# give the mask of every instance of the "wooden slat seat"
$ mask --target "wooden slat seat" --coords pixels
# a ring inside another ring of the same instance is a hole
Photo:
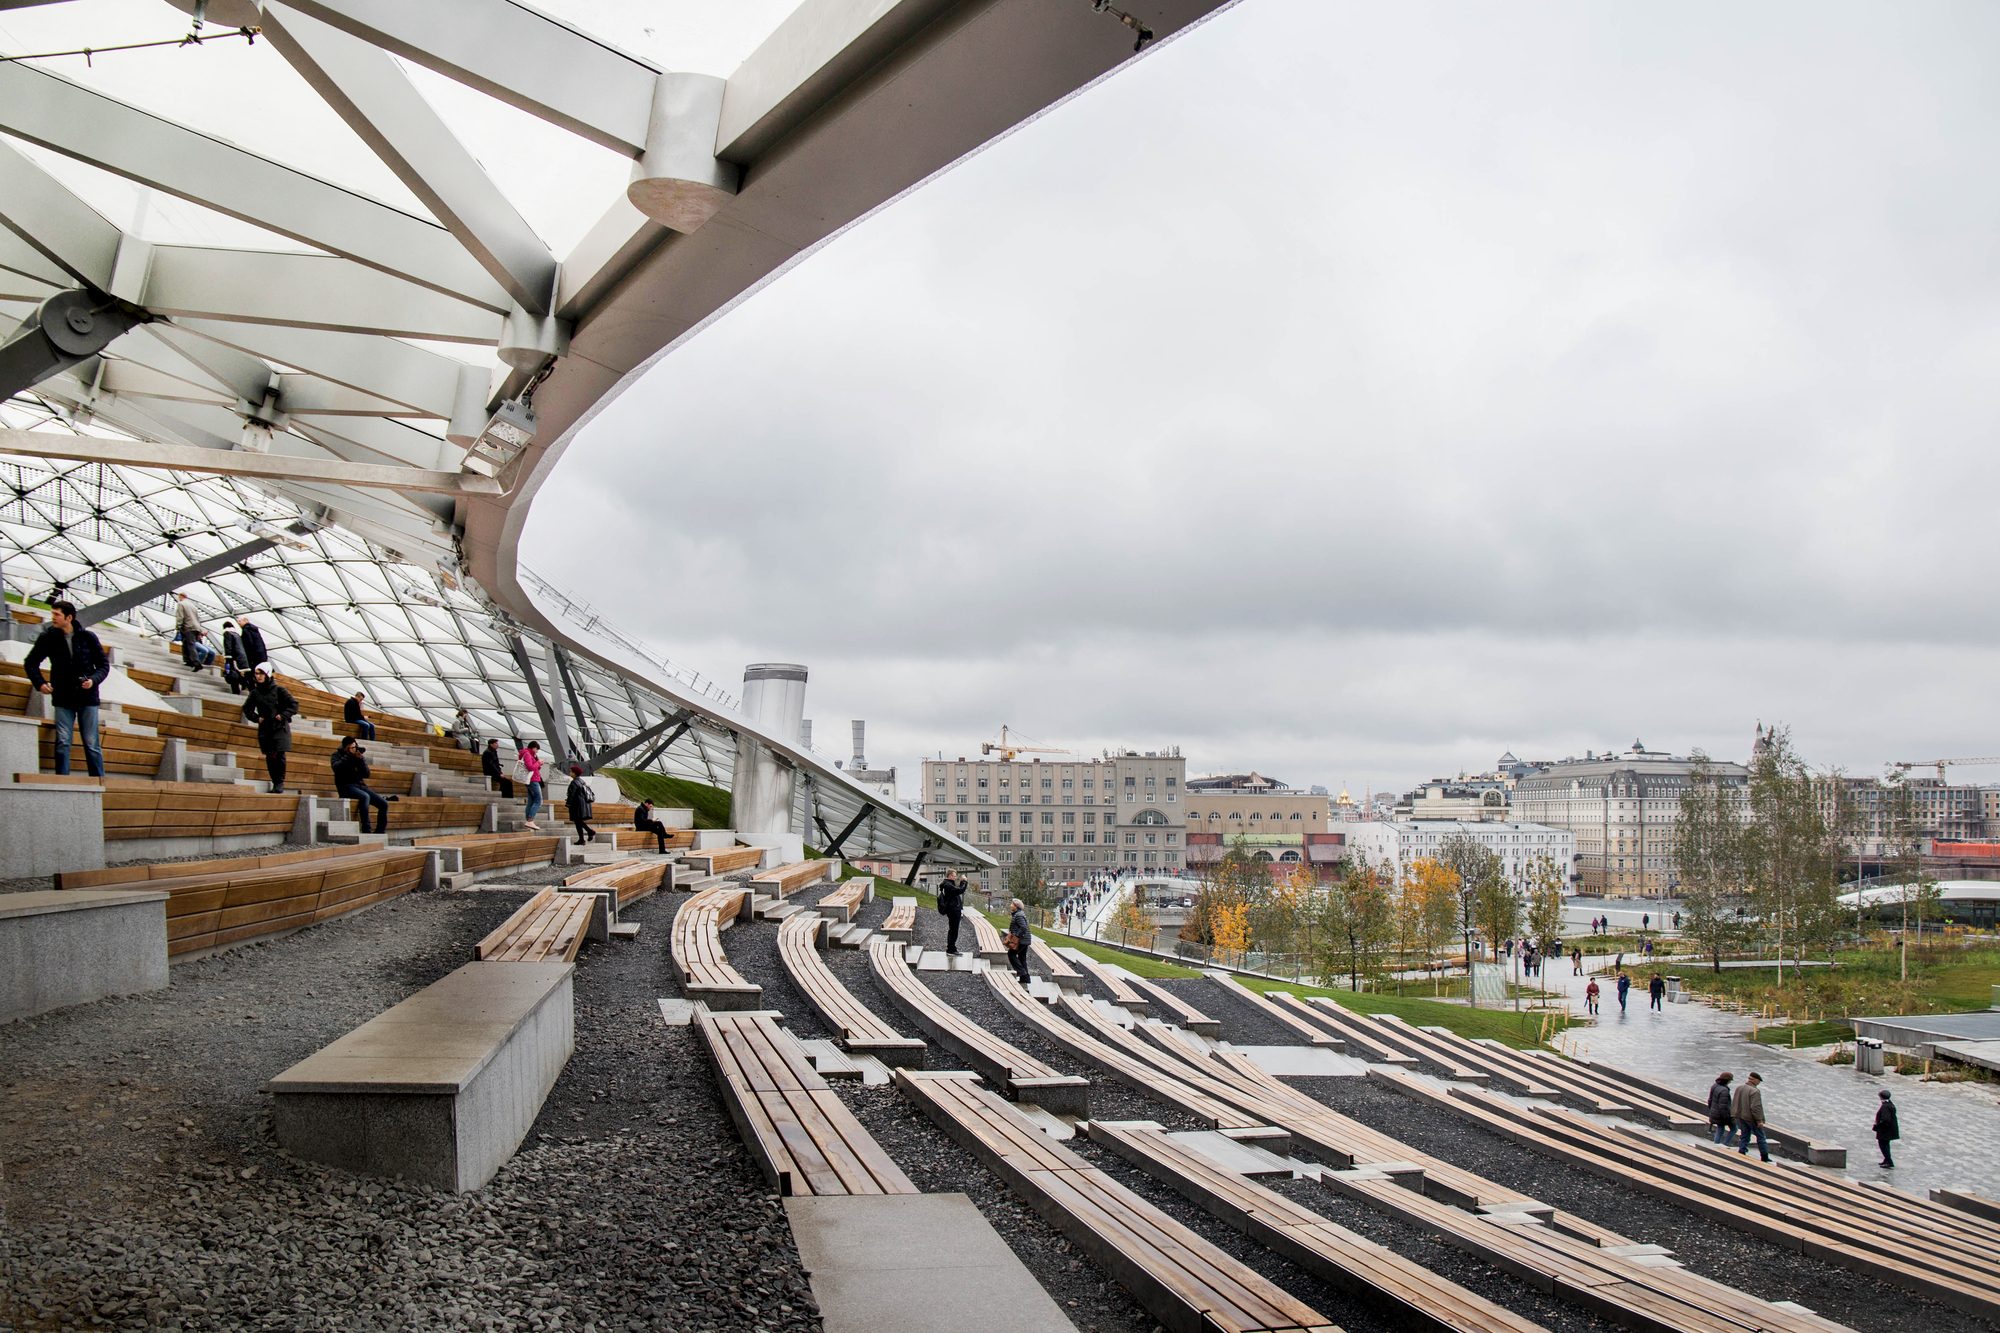
[[[918,904],[916,898],[905,897],[894,899],[889,913],[877,929],[877,933],[907,943],[913,938]]]
[[[1345,1050],[1345,1042],[1315,1024],[1306,1017],[1278,1003],[1268,996],[1225,976],[1211,975],[1211,980],[1268,1017],[1297,1034],[1306,1044],[1338,1051]]]
[[[866,944],[872,975],[890,1000],[913,1026],[973,1069],[1002,1087],[1010,1097],[1035,1102],[1058,1114],[1088,1115],[1088,1080],[1064,1074],[976,1024],[933,992],[909,966],[902,942],[877,937]]]
[[[779,957],[794,983],[847,1051],[875,1056],[890,1066],[923,1067],[926,1047],[924,1041],[902,1035],[860,1001],[833,973],[819,955],[818,942],[826,928],[826,918],[802,911],[783,920],[778,930]]]
[[[697,1010],[696,1023],[715,1067],[733,1122],[772,1186],[783,1196],[915,1194],[919,1192],[814,1069],[803,1047],[767,1013],[717,1013],[704,1006]]]
[[[857,879],[848,882],[822,897],[814,906],[814,910],[823,917],[835,919],[843,923],[850,923],[862,905],[867,881]]]
[[[698,849],[684,852],[681,857],[682,863],[695,873],[706,876],[724,874],[755,868],[762,860],[764,853],[762,848],[736,846],[735,847]]]
[[[1347,1043],[1349,1053],[1361,1058],[1397,1066],[1409,1066],[1419,1063],[1418,1056],[1394,1041],[1394,1034],[1383,1033],[1367,1016],[1340,1006],[1331,1000],[1321,998],[1309,1000],[1283,992],[1273,992],[1266,997],[1306,1021]]]
[[[619,908],[624,907],[654,892],[671,887],[673,868],[669,862],[654,858],[650,859],[627,859],[573,873],[563,880],[565,887],[615,890]]]
[[[661,841],[658,835],[631,827],[612,827],[597,819],[594,824],[607,845],[621,852],[659,851]],[[667,829],[664,838],[665,847],[668,851],[693,848],[695,839],[695,829]]]
[[[1007,958],[1001,931],[979,910],[968,910],[963,915],[963,919],[971,925],[973,931],[975,955],[990,962],[1004,964]]]
[[[967,1075],[898,1070],[896,1084],[945,1133],[978,1158],[1011,1189],[1122,1284],[1156,1320],[1172,1330],[1200,1329],[1228,1333],[1338,1333],[1333,1322],[1046,1136],[1020,1112]]]
[[[1127,976],[1084,956],[1077,965],[1090,980],[1094,981],[1110,993],[1111,1002],[1132,1012],[1143,1013],[1151,1007],[1150,999],[1133,986]]]
[[[1135,976],[1130,983],[1152,1001],[1157,1014],[1182,1027],[1205,1036],[1220,1036],[1220,1022],[1206,1014],[1174,991],[1150,979]]]
[[[1662,1086],[1623,1069],[1590,1060],[1578,1059],[1546,1051],[1509,1052],[1535,1062],[1537,1070],[1554,1082],[1581,1078],[1593,1094],[1630,1103],[1639,1116],[1659,1125],[1704,1134],[1708,1131],[1705,1097]],[[1776,1125],[1765,1126],[1774,1152],[1816,1165],[1845,1167],[1846,1149]]]
[[[837,870],[838,863],[827,858],[793,863],[763,871],[751,877],[751,883],[759,886],[760,892],[781,898],[806,887],[833,878]]]
[[[552,835],[542,836],[520,833],[438,835],[413,839],[413,845],[420,847],[449,847],[458,850],[461,870],[478,873],[523,866],[547,864],[553,860],[560,839]]]
[[[699,891],[679,906],[670,931],[670,957],[679,982],[689,999],[701,1001],[716,1010],[754,1010],[761,1002],[761,988],[747,981],[729,964],[720,941],[721,926],[738,918],[747,908],[750,891],[740,885],[720,885]]]
[[[103,780],[103,832],[107,842],[146,839],[200,838],[290,834],[294,826],[300,798],[295,795],[273,795],[228,784],[184,783],[112,776]],[[19,774],[16,780],[27,783],[96,785],[99,781],[81,775]]]
[[[561,892],[551,886],[536,893],[474,948],[475,959],[490,962],[574,962],[587,936],[596,902],[594,894]]]
[[[1090,1138],[1164,1183],[1220,1221],[1317,1276],[1376,1305],[1392,1318],[1396,1327],[1425,1327],[1444,1333],[1530,1333],[1543,1327],[1308,1209],[1302,1205],[1219,1164],[1172,1137],[1154,1123],[1090,1121],[1086,1128]]]
[[[58,889],[99,888],[143,883],[145,889],[165,892],[169,957],[203,952],[239,942],[286,933],[409,892],[421,884],[428,856],[415,849],[340,847],[254,857],[242,857],[65,873],[57,878]]]
[[[1031,963],[1039,963],[1050,979],[1066,990],[1081,990],[1084,986],[1084,975],[1065,958],[1060,955],[1042,938],[1035,936],[1030,939],[1029,952]]]

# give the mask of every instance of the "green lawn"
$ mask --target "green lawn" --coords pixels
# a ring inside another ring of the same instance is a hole
[[[1851,1040],[1854,1034],[1850,1024],[1841,1020],[1823,1020],[1809,1023],[1760,1026],[1752,1035],[1752,1040],[1764,1044],[1778,1046],[1813,1047]]]
[[[1393,1014],[1413,1024],[1444,1027],[1466,1038],[1492,1038],[1515,1048],[1533,1048],[1545,1044],[1544,1030],[1551,1036],[1569,1024],[1561,1015],[1471,1008],[1428,1000],[1331,990],[1307,985],[1238,976],[1237,982],[1261,993],[1283,991],[1302,996],[1330,998],[1342,1007],[1366,1014]]]
[[[1993,986],[2000,983],[2000,948],[1958,948],[1940,943],[1910,950],[1907,982],[1899,976],[1899,952],[1890,946],[1836,950],[1833,966],[1785,971],[1782,986],[1775,967],[1724,970],[1720,975],[1694,962],[1631,969],[1639,986],[1653,971],[1676,971],[1689,989],[1708,996],[1732,1000],[1760,1012],[1815,1024],[1842,1017],[1892,1013],[1938,1013],[1982,1010],[1990,1006]]]
[[[729,792],[723,789],[694,781],[648,772],[607,766],[601,773],[617,780],[623,793],[630,800],[651,799],[659,805],[670,808],[691,808],[694,813],[694,826],[699,829],[720,829],[729,827]]]

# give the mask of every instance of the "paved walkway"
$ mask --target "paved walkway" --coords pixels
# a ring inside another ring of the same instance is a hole
[[[1912,1075],[1861,1075],[1852,1067],[1819,1064],[1827,1048],[1796,1051],[1749,1042],[1750,1019],[1696,1002],[1666,1005],[1660,1012],[1649,1011],[1646,990],[1635,984],[1626,1013],[1620,1014],[1610,973],[1599,972],[1602,1016],[1565,1032],[1559,1043],[1568,1053],[1614,1065],[1702,1097],[1720,1069],[1732,1069],[1739,1080],[1752,1069],[1763,1075],[1767,1112],[1774,1124],[1848,1148],[1849,1177],[1887,1182],[1921,1196],[1936,1187],[1966,1186],[1988,1195],[2000,1194],[2000,1097],[1993,1083],[1925,1083]],[[1881,1169],[1871,1127],[1880,1089],[1894,1093],[1903,1135],[1895,1150],[1898,1167],[1892,1171]],[[1567,996],[1573,1013],[1583,1019],[1585,977],[1575,977],[1567,960],[1545,968],[1544,983]]]

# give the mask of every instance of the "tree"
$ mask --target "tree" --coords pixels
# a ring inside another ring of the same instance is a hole
[[[1745,878],[1759,915],[1776,931],[1780,981],[1788,943],[1795,963],[1803,960],[1809,948],[1829,938],[1840,920],[1837,903],[1839,869],[1845,857],[1845,828],[1851,820],[1851,803],[1846,800],[1837,774],[1825,779],[1813,774],[1792,748],[1789,729],[1778,725],[1768,730],[1766,742],[1751,759],[1748,793],[1749,819],[1745,839]]]
[[[1315,969],[1323,976],[1343,961],[1349,973],[1351,989],[1360,990],[1362,976],[1375,974],[1382,951],[1387,947],[1393,928],[1394,913],[1389,884],[1393,877],[1358,861],[1350,864],[1341,878],[1316,897],[1316,928]]]
[[[1452,870],[1457,880],[1459,893],[1459,927],[1465,952],[1465,963],[1469,980],[1472,967],[1471,939],[1479,920],[1478,903],[1482,888],[1489,879],[1498,881],[1502,876],[1498,857],[1465,833],[1449,835],[1440,843],[1438,859]],[[1486,939],[1490,947],[1497,948],[1502,936],[1489,934]]]
[[[1520,932],[1523,915],[1521,897],[1517,890],[1506,882],[1499,857],[1488,851],[1489,864],[1479,875],[1473,890],[1473,917],[1491,947],[1497,948],[1500,941],[1513,937]]]
[[[1236,902],[1221,905],[1216,909],[1213,924],[1213,948],[1224,953],[1243,953],[1249,949],[1248,903]]]
[[[1404,910],[1411,923],[1412,934],[1425,956],[1427,966],[1446,946],[1458,926],[1460,913],[1461,887],[1456,871],[1434,858],[1418,858],[1410,864],[1404,892]]]
[[[1196,894],[1196,900],[1182,933],[1206,945],[1220,948],[1219,935],[1224,913],[1228,911],[1232,930],[1240,927],[1244,943],[1232,947],[1243,949],[1249,948],[1250,907],[1267,897],[1270,889],[1268,867],[1253,857],[1240,837],[1208,872]]]
[[[1924,862],[1928,831],[1917,811],[1913,793],[1899,782],[1893,787],[1889,801],[1886,850],[1897,877],[1897,899],[1900,910],[1899,950],[1899,978],[1907,982],[1908,938],[1913,912],[1918,940],[1921,945],[1924,918],[1941,912],[1941,899],[1935,878],[1929,875]]]
[[[1050,897],[1039,859],[1032,849],[1022,849],[1010,866],[1005,877],[1004,889],[1010,898],[1018,898],[1029,907],[1038,908],[1047,906]]]
[[[1135,940],[1149,940],[1154,927],[1151,920],[1138,902],[1135,894],[1128,892],[1111,916],[1109,923],[1121,943],[1130,943]]]
[[[1748,851],[1747,808],[1743,790],[1727,785],[1704,752],[1695,751],[1670,842],[1682,910],[1681,936],[1704,953],[1719,976],[1723,954],[1737,947],[1742,937],[1745,861]]]
[[[1529,934],[1546,950],[1551,948],[1560,953],[1563,925],[1563,898],[1565,883],[1563,871],[1554,858],[1542,852],[1530,862],[1527,875],[1530,888],[1527,914]]]

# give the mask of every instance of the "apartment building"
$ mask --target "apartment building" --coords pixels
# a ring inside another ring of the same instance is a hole
[[[1570,831],[1536,824],[1491,821],[1381,820],[1356,823],[1345,828],[1349,858],[1377,867],[1387,866],[1400,878],[1415,860],[1438,857],[1446,840],[1463,835],[1498,856],[1505,881],[1524,892],[1531,886],[1532,867],[1539,857],[1547,856],[1557,867],[1567,886],[1572,883],[1579,842]]]
[[[1033,849],[1050,881],[1063,882],[1110,870],[1180,870],[1185,864],[1185,761],[1176,747],[1153,751],[1121,750],[1093,760],[987,759],[924,760],[921,780],[926,817],[997,858],[1003,868],[980,874],[980,887],[996,889],[1023,847]]]
[[[1186,823],[1187,831],[1223,835],[1225,840],[1238,835],[1260,835],[1324,833],[1329,829],[1331,799],[1325,790],[1303,791],[1255,773],[1199,777],[1187,780]]]

